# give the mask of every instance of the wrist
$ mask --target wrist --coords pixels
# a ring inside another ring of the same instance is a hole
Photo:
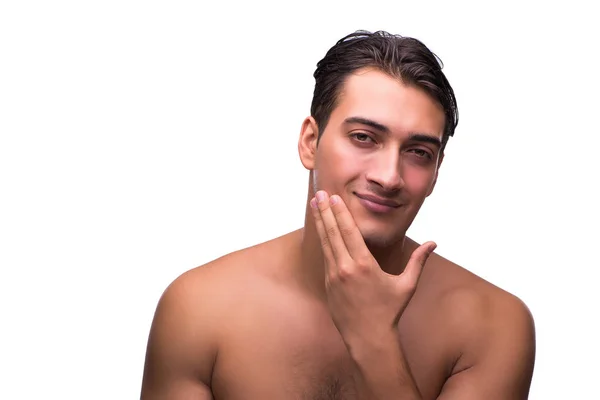
[[[374,336],[355,341],[348,345],[349,352],[356,368],[357,380],[365,393],[369,393],[371,399],[397,399],[400,393],[407,399],[421,399],[420,394],[408,365],[404,356],[397,330],[389,334]]]
[[[369,362],[390,358],[397,358],[400,354],[400,343],[397,331],[392,331],[352,338],[345,340],[349,353],[353,360],[358,363],[371,363]]]

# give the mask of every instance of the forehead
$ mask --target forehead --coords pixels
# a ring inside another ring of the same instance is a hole
[[[403,133],[419,132],[438,136],[441,140],[444,129],[445,118],[442,106],[423,90],[413,85],[406,85],[399,79],[375,69],[363,69],[349,75],[345,81],[339,95],[337,105],[330,117],[330,122],[341,124],[347,118],[357,116],[367,118],[389,127],[392,132]]]

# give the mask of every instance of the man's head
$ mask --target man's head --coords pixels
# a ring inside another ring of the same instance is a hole
[[[444,110],[445,122],[443,141],[443,148],[454,133],[458,120],[458,110],[453,90],[442,71],[442,64],[438,57],[417,39],[395,35],[382,31],[373,32],[357,31],[339,40],[318,63],[314,74],[315,86],[311,108],[311,113],[320,128],[320,136],[326,127],[331,113],[338,103],[341,90],[348,75],[360,69],[368,67],[374,68],[401,80],[406,84],[416,86],[423,90],[438,102]]]
[[[371,33],[360,31],[339,40],[318,64],[314,75],[316,82],[310,116],[303,123],[299,144],[300,156],[305,167],[311,171],[311,192],[321,189],[341,196],[353,215],[367,243],[376,246],[386,246],[402,238],[425,199],[433,189],[448,138],[453,135],[458,119],[458,114],[453,91],[443,73],[437,57],[416,39],[397,36],[382,32]]]

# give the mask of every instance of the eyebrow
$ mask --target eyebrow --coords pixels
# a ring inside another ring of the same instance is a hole
[[[369,126],[375,129],[389,134],[390,130],[387,126],[384,125],[369,119],[362,117],[349,117],[344,120],[345,125],[346,124],[360,124],[364,125]]]
[[[345,124],[359,124],[368,126],[373,128],[384,133],[389,134],[391,130],[386,126],[382,124],[367,118],[355,116],[347,118],[344,121]],[[440,148],[442,145],[441,141],[438,137],[423,133],[411,133],[408,139],[412,141],[425,143],[432,144]]]
[[[409,140],[419,142],[432,144],[438,147],[439,148],[441,148],[442,144],[440,139],[436,137],[430,135],[418,133],[413,133],[409,135]]]

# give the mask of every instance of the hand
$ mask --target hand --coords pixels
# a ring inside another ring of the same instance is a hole
[[[325,191],[318,191],[316,198],[311,199],[311,208],[323,250],[325,267],[325,283],[329,308],[333,321],[347,344],[367,338],[376,341],[384,336],[395,335],[397,323],[415,291],[423,266],[437,245],[432,242],[427,242],[416,249],[412,254],[403,272],[398,276],[389,274],[383,271],[369,250],[351,214],[341,198],[336,195],[329,197]]]

